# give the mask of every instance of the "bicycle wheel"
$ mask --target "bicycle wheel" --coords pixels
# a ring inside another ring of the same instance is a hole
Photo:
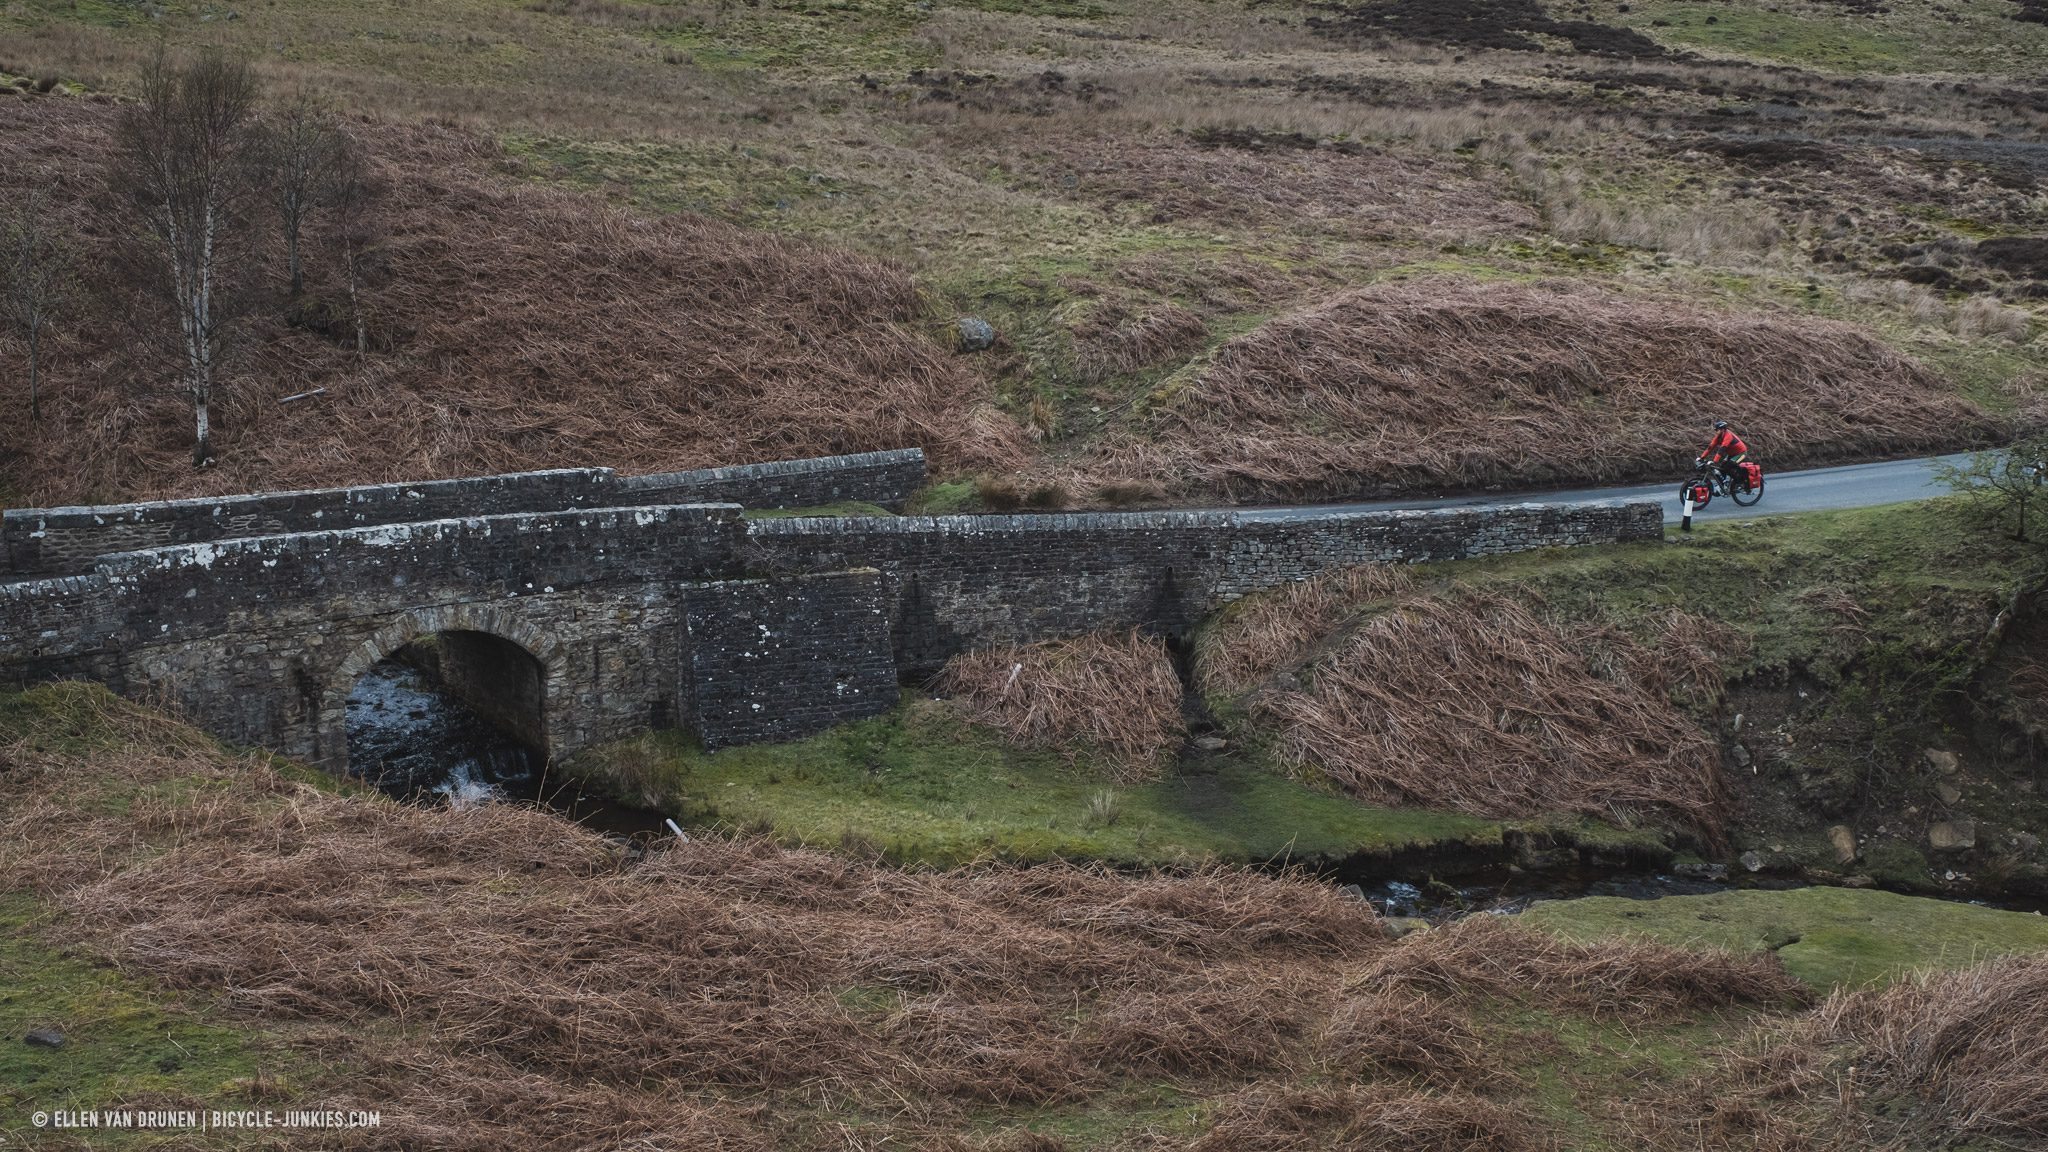
[[[1759,475],[1756,486],[1730,492],[1730,498],[1736,505],[1746,507],[1753,506],[1761,500],[1764,489],[1764,477]]]

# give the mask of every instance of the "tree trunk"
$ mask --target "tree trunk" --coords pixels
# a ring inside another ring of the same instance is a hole
[[[195,396],[195,416],[196,436],[193,457],[194,468],[206,466],[212,456],[210,448],[210,432],[208,402],[203,396]]]
[[[355,251],[351,248],[346,251],[345,261],[347,268],[348,293],[350,308],[356,335],[356,347],[359,359],[365,358],[367,350],[366,330],[357,295],[357,261]]]
[[[295,222],[288,230],[288,261],[290,281],[290,294],[295,298],[303,292],[303,276],[299,240],[299,230]]]

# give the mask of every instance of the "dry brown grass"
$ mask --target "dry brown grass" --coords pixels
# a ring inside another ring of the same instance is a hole
[[[1715,744],[1671,699],[1674,692],[1719,693],[1719,678],[1702,630],[1674,617],[1672,658],[1612,631],[1565,633],[1506,597],[1467,591],[1440,596],[1410,596],[1364,622],[1305,669],[1306,686],[1278,688],[1253,697],[1253,716],[1278,728],[1281,752],[1371,803],[1451,809],[1498,818],[1573,811],[1626,823],[1654,813],[1714,842],[1725,819]]]
[[[1391,990],[1346,996],[1333,1010],[1319,1038],[1321,1065],[1334,1076],[1350,1079],[1405,1077],[1441,1090],[1500,1081],[1506,1076],[1506,1064],[1482,1034],[1472,1028],[1458,1012],[1424,994]]]
[[[1207,327],[1198,315],[1169,301],[1138,310],[1113,299],[1088,310],[1082,321],[1072,326],[1077,371],[1084,380],[1098,381],[1183,357],[1198,349],[1207,339]]]
[[[1819,1010],[1806,1039],[1824,1045],[1854,1045],[1853,1053],[1841,1059],[1852,1099],[1874,1102],[1916,1096],[1928,1106],[1916,1122],[1943,1140],[1978,1138],[2016,1142],[2013,1146],[2048,1137],[2048,1059],[2043,1059],[2042,1038],[2048,1034],[2048,957],[2005,957],[1969,968],[1913,976],[1880,990],[1836,993]],[[1885,1111],[1911,1116],[1911,1111],[1893,1108]]]
[[[1808,1003],[1810,994],[1771,954],[1676,948],[1643,940],[1608,940],[1585,944],[1568,941],[1499,916],[1479,915],[1407,939],[1361,971],[1357,985],[1370,988],[1404,987],[1450,999],[1493,996],[1530,996],[1549,1008],[1646,1017],[1686,1015],[1743,1004],[1780,1007]]]
[[[640,471],[923,444],[943,467],[1014,467],[1024,456],[1022,433],[992,407],[985,383],[920,330],[927,314],[909,277],[893,265],[685,215],[649,218],[609,208],[591,197],[514,184],[493,175],[494,148],[454,130],[360,125],[385,186],[404,190],[384,199],[388,229],[369,296],[373,354],[364,362],[321,324],[287,325],[281,301],[261,301],[217,410],[220,468],[196,474],[180,462],[188,452],[189,415],[161,363],[135,355],[131,330],[115,318],[138,310],[119,290],[92,297],[63,326],[65,340],[52,350],[44,426],[33,436],[21,421],[9,424],[18,491],[39,503],[300,487],[597,463]],[[87,255],[106,260],[115,226],[87,209],[104,195],[96,176],[108,128],[107,109],[77,100],[0,103],[0,197],[30,181],[55,183],[88,234]],[[334,262],[316,234],[311,256],[315,299],[334,299]],[[325,386],[328,394],[280,408],[277,396]]]
[[[1594,482],[1673,471],[1704,445],[1713,415],[1736,422],[1767,467],[1982,443],[1999,433],[2001,422],[1956,396],[1932,374],[1852,325],[1783,315],[1726,313],[1592,289],[1430,281],[1390,283],[1345,293],[1324,304],[1283,317],[1221,346],[1200,378],[1120,438],[1106,440],[1093,467],[1114,478],[1155,478],[1179,493],[1215,491],[1237,498],[1342,496],[1382,488],[1474,487],[1497,483]]]
[[[654,1124],[688,1147],[812,1147],[798,1119],[832,1107],[887,1115],[894,1133],[950,1127],[986,1106],[1054,1104],[1089,1097],[1129,1074],[1240,1084],[1290,1074],[1341,967],[1385,949],[1371,910],[1321,884],[1228,871],[1135,878],[1064,866],[916,875],[757,841],[695,840],[629,867],[613,844],[552,816],[498,805],[467,811],[404,809],[378,797],[341,797],[290,782],[263,760],[224,757],[188,731],[79,685],[81,729],[119,731],[117,748],[63,752],[68,727],[15,742],[0,778],[0,863],[11,887],[34,890],[66,912],[71,942],[172,987],[206,991],[228,1016],[308,1033],[352,1070],[335,1092],[386,1111],[379,1140],[474,1147],[611,1147]],[[80,793],[109,788],[134,800],[129,812],[77,801]]]
[[[1730,1034],[1756,1020],[1781,1026],[1805,996],[1769,953],[1741,957],[1620,941],[1578,946],[1492,915],[1385,941],[1369,908],[1313,881],[1226,870],[1141,877],[1067,866],[910,873],[754,840],[696,840],[630,863],[615,844],[549,815],[514,808],[408,809],[376,796],[343,797],[293,781],[265,757],[226,755],[190,729],[83,684],[44,689],[0,755],[0,886],[47,902],[59,943],[185,996],[218,1023],[266,1032],[307,1052],[327,1071],[292,1085],[287,1102],[380,1109],[382,1129],[335,1134],[322,1146],[511,1149],[1059,1149],[1057,1139],[1003,1128],[1027,1116],[1115,1114],[1134,1085],[1172,1085],[1177,1104],[1198,1103],[1199,1131],[1133,1129],[1088,1146],[1123,1150],[1392,1148],[1514,1151],[1571,1146],[1584,1133],[1531,1106],[1527,1052],[1553,1042],[1526,1014],[1583,1015],[1635,1033],[1707,1023]],[[1827,1061],[1854,1045],[1862,1092],[1920,1092],[1980,1133],[2037,1134],[2041,1100],[2030,1040],[2040,1029],[2041,960],[1836,1000],[1729,1092],[1662,1075],[1629,1100],[1577,1100],[1623,1147],[1694,1148],[1714,1124],[1708,1147],[1857,1147],[1855,1140],[1764,1141],[1757,1133],[1863,1132],[1836,1118],[1819,1127],[1787,1124],[1837,1099]]]
[[[1539,1137],[1525,1111],[1465,1092],[1432,1093],[1374,1085],[1295,1088],[1255,1088],[1225,1101],[1213,1129],[1191,1147],[1191,1152],[1307,1152],[1324,1149],[1398,1149],[1416,1152],[1517,1152],[1547,1148],[1551,1143]]]
[[[1081,136],[1062,142],[1044,173],[1049,183],[1071,172],[1076,178],[1069,194],[1103,205],[1144,205],[1155,223],[1222,222],[1236,227],[1249,222],[1294,221],[1327,236],[1384,241],[1397,238],[1439,242],[1511,235],[1532,230],[1538,222],[1528,208],[1457,163],[1357,145],[1318,144],[1314,134],[1320,125],[1248,128],[1242,119],[1229,118],[1219,126],[1214,109],[1220,90],[1208,87],[1186,98],[1190,109],[1205,109],[1195,137],[1147,131],[1138,138],[1093,135],[1086,125],[1075,125]]]
[[[1329,638],[1343,621],[1363,604],[1407,591],[1414,582],[1407,570],[1385,565],[1366,565],[1327,572],[1259,595],[1235,606],[1201,634],[1196,650],[1198,684],[1205,693],[1231,695],[1244,692],[1306,657],[1314,645]]]
[[[1096,753],[1118,783],[1136,783],[1161,777],[1185,737],[1181,684],[1163,641],[1131,630],[1023,646],[1008,646],[963,654],[948,661],[938,680],[938,690],[959,702],[971,720],[990,726],[1021,745],[1057,749],[1071,757],[1085,750]]]

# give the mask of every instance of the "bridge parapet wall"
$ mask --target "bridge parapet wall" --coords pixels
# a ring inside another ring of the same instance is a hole
[[[1407,563],[1453,559],[1546,547],[1659,538],[1663,516],[1657,503],[1510,506],[1430,511],[1335,512],[1283,517],[1253,512],[1178,512],[874,518],[795,518],[753,521],[748,525],[750,558],[767,570],[788,572],[874,567],[884,574],[897,661],[906,673],[930,672],[955,653],[998,643],[1038,641],[1107,627],[1136,625],[1173,630],[1189,627],[1219,606],[1253,591],[1304,579],[1331,568],[1370,562]]]
[[[894,509],[901,506],[925,481],[925,459],[920,448],[626,477],[605,468],[566,469],[455,479],[109,505],[6,510],[0,517],[0,545],[7,573],[22,576],[84,573],[101,557],[134,551],[226,540],[442,520],[608,507],[727,503],[760,508],[812,507],[857,499]]]
[[[811,508],[847,501],[864,501],[895,511],[924,485],[927,463],[922,449],[907,449],[617,478],[615,482],[620,502],[652,504],[730,502],[749,508]]]
[[[567,469],[459,479],[109,505],[6,510],[0,517],[0,544],[4,544],[8,572],[24,575],[85,571],[98,557],[130,551],[255,536],[333,530],[398,523],[602,506],[613,489],[610,469]]]
[[[128,602],[121,590],[101,574],[45,578],[0,585],[0,667],[5,669],[6,682],[13,687],[41,680],[78,677],[105,680],[119,688],[118,650],[128,613]]]
[[[452,601],[499,601],[593,586],[635,586],[736,576],[746,529],[737,505],[694,505],[511,514],[218,541],[102,557],[94,570],[129,603],[134,644],[164,644],[246,628],[317,622]]]

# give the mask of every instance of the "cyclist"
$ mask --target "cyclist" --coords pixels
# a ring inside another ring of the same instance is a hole
[[[1698,463],[1715,465],[1730,491],[1736,491],[1746,479],[1739,467],[1747,456],[1747,445],[1731,428],[1727,420],[1716,420],[1713,425],[1715,433],[1708,447],[1698,458]]]

